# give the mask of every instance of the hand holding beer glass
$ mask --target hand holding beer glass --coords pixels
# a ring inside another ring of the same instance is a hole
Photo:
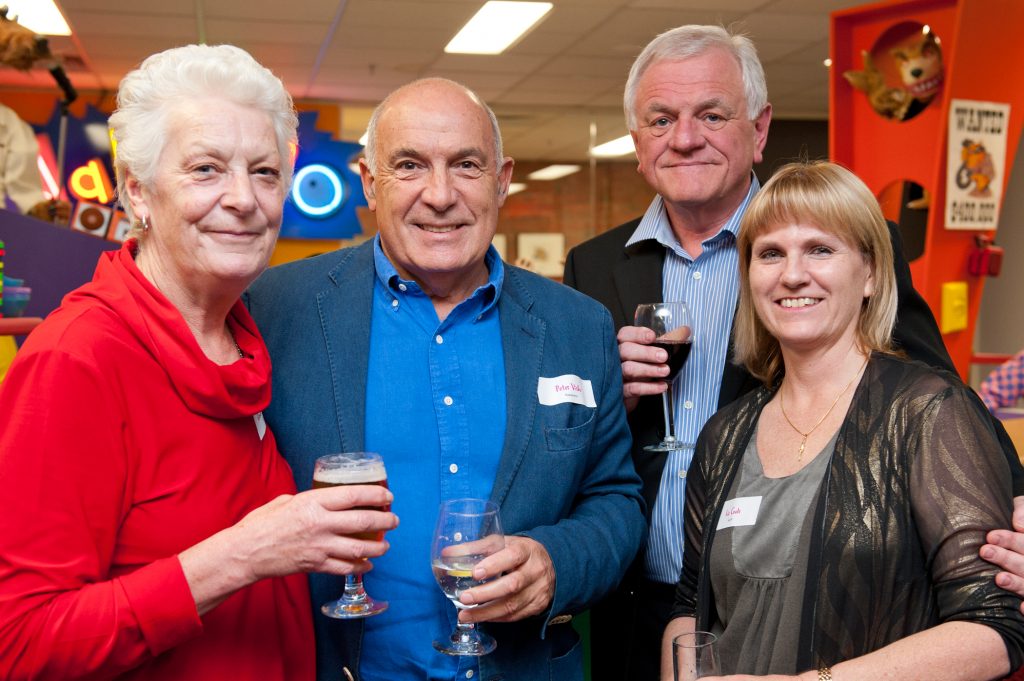
[[[464,604],[459,600],[463,592],[489,581],[476,579],[472,576],[477,563],[503,549],[505,545],[497,504],[487,500],[466,498],[445,501],[441,504],[431,552],[432,570],[438,585],[459,611],[477,606]],[[458,622],[456,629],[447,640],[434,640],[433,647],[444,654],[463,656],[481,656],[491,652],[498,646],[494,638],[476,629],[474,624]]]
[[[319,458],[315,462],[312,489],[336,486],[359,485],[375,485],[387,487],[387,476],[383,462],[379,454],[367,452],[358,452],[327,455]],[[364,589],[361,575],[346,575],[343,596],[337,600],[323,604],[321,610],[325,616],[339,619],[360,618],[378,614],[387,609],[389,603],[372,599]],[[354,535],[355,538],[373,541],[382,541],[384,531]],[[390,511],[390,505],[383,507],[373,507],[372,510]]]

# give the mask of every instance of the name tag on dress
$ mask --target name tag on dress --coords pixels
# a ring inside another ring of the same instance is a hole
[[[267,426],[262,412],[259,412],[254,415],[254,420],[260,440],[264,438],[266,431]]]
[[[720,530],[724,528],[755,525],[762,499],[761,495],[753,497],[738,497],[725,502],[716,530]]]
[[[575,375],[568,374],[552,378],[540,377],[538,381],[537,393],[540,404],[550,406],[565,403],[574,403],[589,407],[596,408],[596,404],[591,381],[582,379]]]

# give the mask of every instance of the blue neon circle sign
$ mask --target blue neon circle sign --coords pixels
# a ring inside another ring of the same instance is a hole
[[[346,185],[336,169],[324,164],[314,163],[303,167],[295,173],[291,194],[296,207],[305,215],[316,218],[325,218],[338,212],[346,197]]]

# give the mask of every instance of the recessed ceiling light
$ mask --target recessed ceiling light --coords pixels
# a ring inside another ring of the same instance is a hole
[[[635,147],[631,135],[627,135],[614,139],[594,147],[590,150],[590,154],[595,157],[614,157],[626,155],[635,152]]]
[[[518,183],[514,182],[509,184],[508,195],[511,195],[525,190],[529,186],[525,183]]]
[[[47,35],[59,35],[64,36],[71,35],[71,30],[63,16],[53,0],[3,0],[2,4],[8,5],[8,18],[15,18],[20,25],[38,34]]]
[[[832,63],[833,63],[831,59],[832,58],[827,58],[823,60],[823,63],[825,67],[831,67]]]
[[[528,174],[528,178],[532,180],[556,180],[580,171],[580,165],[561,165],[555,164],[540,169]]]
[[[499,54],[513,44],[550,11],[553,5],[549,2],[520,2],[496,0],[490,0],[484,4],[451,40],[445,48],[445,53],[486,54]]]

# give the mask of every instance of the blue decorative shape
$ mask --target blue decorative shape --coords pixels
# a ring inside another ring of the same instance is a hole
[[[349,164],[363,148],[357,143],[334,140],[331,134],[316,129],[317,112],[304,112],[299,114],[299,149],[296,165],[295,183],[285,204],[281,236],[287,238],[332,239],[348,239],[362,232],[355,208],[368,205],[362,192],[360,178],[348,168]]]

